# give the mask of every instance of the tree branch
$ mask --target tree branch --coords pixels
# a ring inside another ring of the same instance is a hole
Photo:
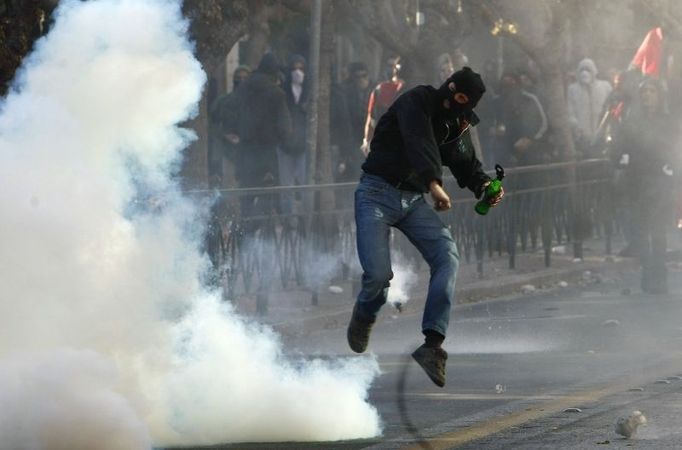
[[[539,54],[543,51],[543,47],[537,45],[531,37],[519,32],[513,34],[503,28],[500,33],[512,40],[531,58],[539,64],[540,62]],[[483,19],[490,27],[494,26],[496,21],[503,18],[493,12],[491,8],[482,1],[477,3]]]
[[[349,7],[351,15],[361,24],[368,34],[378,41],[382,45],[391,51],[400,54],[404,53],[406,49],[405,43],[400,39],[400,35],[393,33],[387,29],[383,20],[378,19],[377,10],[375,9],[377,1],[358,1],[354,2],[349,2]],[[338,3],[342,3],[340,0]]]

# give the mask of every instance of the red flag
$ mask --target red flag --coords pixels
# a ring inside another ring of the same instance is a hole
[[[642,74],[657,78],[661,69],[662,57],[662,46],[663,36],[662,29],[659,27],[649,31],[636,53],[631,63],[631,67],[635,67],[641,70]]]

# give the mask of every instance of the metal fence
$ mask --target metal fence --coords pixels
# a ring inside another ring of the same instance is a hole
[[[227,211],[220,219],[221,235],[211,251],[216,268],[216,282],[224,285],[226,297],[231,298],[244,293],[255,294],[258,313],[265,314],[270,293],[293,287],[310,290],[312,303],[316,304],[318,290],[332,279],[359,279],[355,242],[355,227],[353,213],[353,193],[357,183],[340,183],[323,185],[222,190],[221,196]],[[506,257],[510,268],[515,268],[517,252],[544,249],[545,266],[551,266],[552,246],[572,243],[575,258],[582,258],[582,239],[596,235],[603,238],[607,255],[611,251],[610,242],[614,230],[612,209],[607,194],[613,182],[612,170],[607,159],[594,159],[582,161],[509,168],[503,183],[506,193],[504,201],[486,216],[480,216],[474,212],[475,200],[470,192],[458,188],[453,177],[445,180],[446,189],[454,199],[452,209],[443,214],[444,221],[449,225],[463,261],[476,264],[479,275],[484,275],[486,261],[494,257]],[[392,234],[392,248],[418,268],[422,261],[416,250],[398,231]]]

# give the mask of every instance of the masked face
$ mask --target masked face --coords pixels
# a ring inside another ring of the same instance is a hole
[[[447,100],[448,107],[446,108],[443,104],[442,113],[444,117],[450,120],[454,120],[458,118],[467,116],[472,110],[472,106],[465,95],[456,92],[454,82],[444,83],[438,90],[439,95],[443,100]]]
[[[582,84],[588,85],[591,84],[594,78],[592,73],[588,70],[584,69],[580,71],[578,78],[579,82]]]
[[[291,72],[291,75],[292,83],[298,85],[302,85],[305,77],[305,75],[302,69],[296,69]]]
[[[234,74],[233,83],[233,88],[236,89],[242,82],[248,78],[249,73],[244,71],[240,71]]]

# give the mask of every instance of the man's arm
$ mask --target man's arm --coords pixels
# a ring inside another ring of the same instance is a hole
[[[453,144],[447,146],[444,150],[444,162],[449,168],[461,188],[467,188],[473,192],[478,199],[481,195],[485,187],[492,179],[483,171],[482,164],[476,156],[471,139],[470,130],[466,130]]]
[[[412,168],[419,178],[425,191],[429,189],[431,182],[435,180],[442,186],[442,162],[440,152],[435,139],[428,106],[428,99],[425,93],[415,89],[400,97],[394,104],[398,123],[405,147],[406,156]]]
[[[434,206],[436,210],[440,211],[444,211],[451,208],[451,201],[449,195],[445,191],[441,185],[437,180],[433,180],[429,186],[429,191],[434,201]]]

